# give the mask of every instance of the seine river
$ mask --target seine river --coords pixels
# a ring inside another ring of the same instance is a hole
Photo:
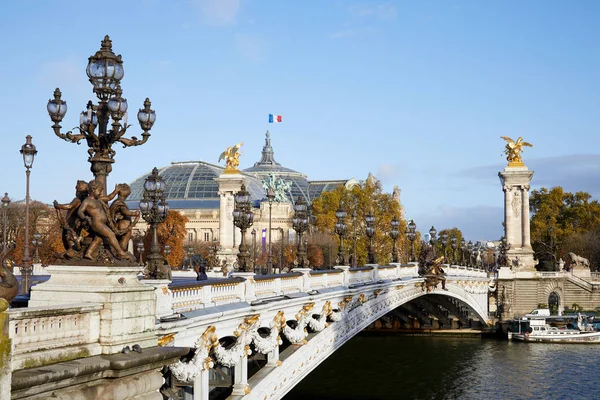
[[[350,399],[363,400],[401,399],[600,399],[600,345],[552,344],[510,342],[490,339],[438,337],[387,336],[360,335],[351,340],[326,360],[287,395],[284,400]]]

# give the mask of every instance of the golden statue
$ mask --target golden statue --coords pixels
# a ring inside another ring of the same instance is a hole
[[[521,136],[515,142],[510,138],[505,136],[501,136],[501,138],[507,141],[504,152],[507,156],[507,160],[509,161],[509,166],[523,166],[524,164],[521,157],[521,154],[523,150],[523,146],[532,147],[534,146],[531,143],[525,142]]]
[[[224,159],[226,163],[225,173],[236,173],[240,171],[236,168],[239,166],[239,158],[242,153],[239,150],[244,143],[241,142],[233,146],[228,147],[220,156],[218,162]]]

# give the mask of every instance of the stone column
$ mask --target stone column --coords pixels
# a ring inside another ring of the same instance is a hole
[[[219,234],[220,250],[216,253],[220,264],[225,261],[229,272],[233,269],[233,264],[239,251],[235,248],[234,239],[234,234],[237,238],[241,237],[240,230],[233,225],[233,213],[235,206],[235,201],[234,196],[241,188],[241,186],[244,182],[244,177],[238,173],[224,173],[215,179],[219,186],[220,205],[219,222]]]
[[[507,248],[506,255],[509,266],[516,271],[534,271],[535,262],[530,242],[529,185],[534,173],[524,165],[515,166],[509,164],[499,175],[505,197],[504,210],[505,235],[507,243]]]
[[[210,390],[209,383],[209,370],[201,370],[195,378],[193,382],[193,397],[188,394],[184,394],[184,400],[209,400],[209,394]]]

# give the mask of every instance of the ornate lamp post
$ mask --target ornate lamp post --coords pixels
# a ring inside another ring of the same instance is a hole
[[[376,259],[373,247],[373,238],[375,234],[375,227],[374,229],[375,221],[375,217],[369,212],[365,218],[366,226],[366,232],[365,230],[366,235],[369,239],[368,256],[368,260],[369,264],[376,264]]]
[[[81,111],[78,129],[80,133],[74,134],[70,131],[64,134],[60,132],[61,128],[60,124],[67,111],[67,103],[61,99],[61,91],[57,88],[54,92],[54,99],[49,100],[47,109],[51,119],[54,123],[52,127],[56,136],[68,142],[79,143],[84,139],[89,148],[89,156],[88,160],[91,164],[91,170],[96,180],[102,183],[106,194],[106,179],[113,167],[115,151],[111,148],[114,143],[119,142],[125,147],[142,145],[147,141],[156,118],[155,111],[150,109],[151,103],[148,98],[144,101],[143,108],[136,114],[142,130],[141,140],[133,136],[129,139],[124,137],[127,130],[131,125],[127,125],[127,114],[128,104],[126,99],[122,97],[120,82],[124,75],[123,63],[120,55],[115,55],[112,50],[112,41],[106,35],[101,44],[100,50],[90,57],[86,72],[93,87],[93,91],[100,100],[96,106],[89,100],[85,111]]]
[[[153,279],[168,279],[170,274],[163,267],[162,257],[160,253],[160,246],[158,242],[157,229],[158,225],[166,219],[169,207],[165,199],[164,192],[166,185],[158,173],[156,166],[145,180],[143,197],[139,204],[140,210],[145,221],[150,225],[152,234],[150,249],[150,253],[147,257],[148,267],[148,278]]]
[[[406,230],[406,234],[408,239],[411,243],[411,253],[410,258],[411,262],[415,262],[416,261],[414,243],[416,239],[416,226],[415,221],[411,219],[407,226]]]
[[[458,244],[457,239],[454,235],[452,238],[451,236],[450,242],[452,250],[452,261],[456,263],[457,262],[456,257],[456,251]]]
[[[168,257],[172,250],[170,245],[169,244],[165,244],[164,249],[165,261],[166,259],[168,265],[169,261],[168,263]]]
[[[6,252],[7,248],[7,210],[9,205],[11,201],[9,197],[8,198],[8,193],[5,192],[5,196],[1,199],[2,203],[3,215],[3,252]]]
[[[235,226],[239,228],[241,232],[241,237],[238,256],[238,270],[241,272],[249,272],[248,259],[249,255],[245,238],[245,232],[253,223],[254,215],[251,210],[251,198],[246,189],[245,184],[242,184],[241,189],[235,196],[235,208],[233,212],[233,218]],[[272,264],[271,266],[270,272],[272,272]]]
[[[39,247],[42,243],[41,236],[39,233],[35,233],[33,236],[32,245],[33,245],[35,249],[35,253],[34,262],[40,262],[39,253]]]
[[[271,225],[272,221],[272,204],[275,197],[275,193],[273,188],[269,187],[266,195],[268,200],[269,206],[269,216],[268,239],[268,246],[267,269],[267,274],[273,274],[272,251],[271,231],[272,229]]]
[[[26,184],[25,225],[24,248],[22,263],[20,268],[21,274],[21,284],[19,294],[28,294],[29,292],[31,283],[30,278],[32,270],[31,260],[29,250],[29,191],[30,173],[37,151],[35,145],[32,144],[32,139],[31,135],[26,135],[26,143],[21,147],[20,152],[23,157],[24,165],[26,169]]]
[[[341,200],[339,207],[336,213],[337,222],[334,229],[336,234],[339,236],[339,241],[340,241],[338,249],[337,257],[337,261],[338,265],[346,265],[346,257],[343,245],[343,239],[346,233],[347,229],[347,225],[345,224],[345,220],[347,213],[343,210]]]
[[[187,249],[188,264],[189,268],[193,270],[194,269],[192,261],[193,261],[194,249],[191,245]]]
[[[297,256],[297,266],[301,268],[310,267],[306,256],[306,246],[304,246],[303,238],[303,234],[308,228],[309,223],[307,211],[307,205],[302,198],[302,196],[299,196],[294,206],[294,216],[292,219],[292,226],[298,235]]]
[[[396,216],[394,215],[392,220],[391,223],[392,228],[389,234],[393,241],[392,258],[392,262],[394,263],[398,263],[399,261],[398,253],[397,248],[397,240],[399,236],[399,232],[398,228],[400,224],[400,223]]]
[[[448,231],[444,232],[440,235],[440,240],[443,248],[444,260],[445,261],[447,262],[447,249],[449,237],[447,232]]]
[[[143,263],[142,256],[145,249],[144,244],[141,240],[137,245],[136,248],[138,252],[139,258],[139,264],[142,265],[143,265]]]
[[[251,232],[252,238],[252,246],[253,252],[252,250],[253,260],[252,264],[253,270],[256,274],[256,235],[257,233],[255,229],[253,228]]]
[[[460,247],[460,256],[461,254],[460,261],[461,265],[464,265],[464,254],[466,247],[466,243],[464,238],[461,238]]]
[[[351,267],[355,268],[357,265],[357,259],[356,261],[357,256],[356,252],[357,244],[356,222],[356,220],[357,213],[356,212],[356,208],[354,208],[352,212],[353,235],[353,250]]]
[[[433,255],[434,259],[436,257],[436,253],[435,248],[436,238],[437,230],[436,230],[433,225],[429,231],[430,237],[430,244],[432,247]]]

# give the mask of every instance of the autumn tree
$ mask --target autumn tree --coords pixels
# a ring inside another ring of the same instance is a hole
[[[596,241],[590,239],[600,228],[600,205],[597,200],[592,200],[590,194],[585,192],[578,192],[574,193],[566,192],[560,187],[555,187],[549,190],[545,188],[532,191],[530,198],[531,224],[531,242],[536,257],[540,262],[541,269],[552,270],[558,268],[558,258],[566,259],[566,253],[579,251],[579,255],[594,260],[600,259],[599,255],[600,249]]]
[[[363,181],[349,189],[341,186],[332,191],[322,193],[320,197],[314,200],[312,207],[312,212],[316,219],[316,228],[321,232],[329,234],[333,238],[337,238],[334,229],[337,220],[335,214],[340,206],[346,211],[347,215],[346,221],[347,231],[344,242],[348,256],[354,253],[354,247],[356,246],[357,265],[364,265],[367,261],[367,255],[369,240],[365,233],[366,224],[365,219],[368,214],[375,216],[375,234],[373,238],[373,246],[378,264],[386,264],[391,260],[392,242],[388,234],[391,229],[391,221],[393,216],[400,217],[400,205],[391,194],[383,193],[381,182],[370,175],[367,180]],[[408,243],[404,234],[406,226],[406,222],[401,220],[399,228],[400,234],[398,241],[398,249],[400,254],[404,254],[404,260],[408,251]]]
[[[169,210],[167,216],[163,222],[158,225],[157,230],[158,242],[161,247],[160,252],[164,257],[164,248],[167,244],[171,247],[171,251],[167,258],[169,266],[181,266],[187,254],[184,248],[184,242],[187,237],[186,223],[188,222],[188,218],[177,211],[173,210]],[[148,229],[144,237],[144,260],[150,252],[150,245],[152,237],[151,229]]]

